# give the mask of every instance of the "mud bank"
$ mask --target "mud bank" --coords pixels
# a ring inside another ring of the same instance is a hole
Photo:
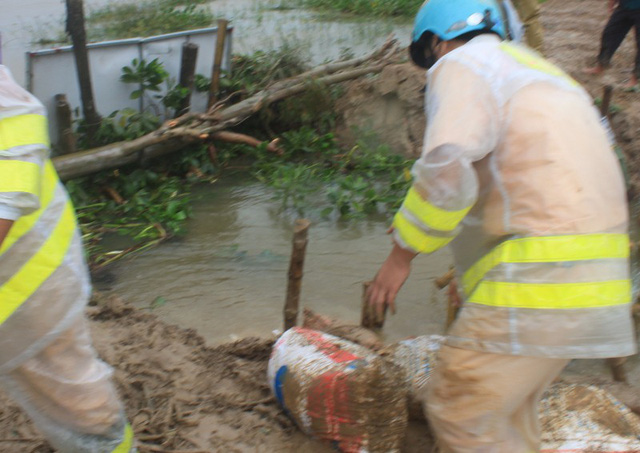
[[[114,377],[119,391],[126,404],[126,411],[135,433],[140,452],[192,453],[231,452],[292,452],[327,453],[334,450],[307,437],[299,431],[278,406],[267,385],[267,365],[274,339],[247,338],[217,347],[208,347],[196,331],[166,324],[152,314],[143,312],[115,297],[107,297],[97,294],[87,310],[95,346],[100,356],[114,368]],[[49,453],[54,452],[18,407],[4,396],[0,394],[0,451],[10,453]],[[574,377],[562,379],[570,383],[598,384],[640,414],[640,389],[606,381]],[[430,451],[433,442],[425,423],[412,421],[402,451],[408,453]],[[615,420],[602,421],[615,426]]]
[[[166,324],[152,314],[136,309],[116,298],[97,297],[88,311],[94,343],[101,357],[115,368],[115,380],[126,406],[127,414],[132,423],[141,453],[152,452],[329,452],[333,450],[304,436],[282,412],[271,395],[266,380],[267,363],[273,340],[250,338],[212,348],[194,331]],[[640,156],[637,149],[640,138],[640,93],[622,91],[621,86],[628,77],[634,54],[634,47],[630,35],[614,58],[613,66],[606,76],[600,78],[583,76],[580,69],[593,62],[599,46],[599,34],[607,19],[605,2],[598,0],[550,0],[543,5],[542,18],[545,29],[545,51],[548,56],[586,86],[593,97],[600,97],[605,82],[616,86],[613,103],[618,107],[613,115],[614,129],[628,158],[636,194],[640,184]],[[393,112],[369,127],[376,129],[383,126],[401,132],[397,142],[409,156],[419,152],[422,137],[419,117],[408,124],[403,118],[402,112],[420,112],[424,73],[406,68],[389,71],[374,87],[359,87],[380,94],[383,98],[373,110]],[[11,453],[51,453],[51,449],[29,420],[14,403],[0,394],[0,451]],[[636,412],[640,414],[640,389],[615,383],[600,377],[570,376],[562,378],[568,382],[593,384],[606,389]],[[429,451],[433,444],[425,424],[413,422],[405,441],[403,452]],[[361,92],[352,94],[352,109],[372,101]],[[351,119],[359,115],[354,109]]]

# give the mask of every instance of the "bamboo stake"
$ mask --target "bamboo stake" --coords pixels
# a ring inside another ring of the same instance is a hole
[[[457,317],[458,313],[460,309],[460,301],[459,296],[457,292],[457,284],[455,278],[451,279],[448,285],[448,298],[447,311],[446,330],[448,330],[453,323]]]
[[[370,281],[363,283],[362,303],[361,318],[361,326],[370,329],[382,329],[384,325],[386,318],[387,306],[385,305],[381,318],[378,314],[377,310],[369,303],[367,294],[370,286],[373,282]]]
[[[228,21],[224,19],[220,19],[217,23],[217,33],[215,53],[214,58],[208,104],[209,109],[215,103],[218,95],[220,82],[221,70],[228,25]]]
[[[284,311],[284,329],[285,331],[297,325],[297,320],[299,308],[300,291],[302,281],[304,260],[306,251],[308,231],[311,223],[306,219],[299,219],[295,222],[292,252],[288,276],[288,285]]]
[[[55,100],[57,125],[59,140],[58,145],[60,154],[70,154],[76,152],[76,141],[73,132],[73,122],[71,109],[65,94],[56,94],[54,98]]]
[[[438,288],[439,289],[443,289],[447,286],[454,280],[455,276],[455,269],[451,268],[448,272],[435,280],[435,284]]]
[[[613,88],[611,85],[607,85],[604,87],[602,100],[600,108],[600,112],[603,117],[609,117],[609,108],[612,97],[613,92]]]

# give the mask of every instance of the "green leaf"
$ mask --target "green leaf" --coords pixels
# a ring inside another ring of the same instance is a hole
[[[150,307],[152,310],[163,306],[167,303],[167,301],[164,297],[160,296],[159,296],[154,299],[155,300],[151,303]]]

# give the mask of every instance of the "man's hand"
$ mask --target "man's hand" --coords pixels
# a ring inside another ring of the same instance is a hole
[[[0,246],[1,248],[2,244],[14,222],[15,221],[4,219],[0,219]]]
[[[417,254],[405,249],[394,243],[394,247],[376,275],[367,292],[367,301],[376,311],[379,317],[382,317],[386,306],[395,314],[395,299],[398,292],[410,274],[412,260]]]

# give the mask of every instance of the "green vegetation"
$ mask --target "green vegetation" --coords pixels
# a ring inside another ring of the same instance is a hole
[[[93,41],[148,36],[211,26],[215,20],[212,14],[205,8],[198,5],[207,3],[207,0],[145,0],[147,1],[110,4],[89,14],[86,20],[89,41]]]
[[[184,223],[190,212],[187,186],[182,177],[176,176],[166,172],[141,169],[126,169],[103,173],[70,181],[65,184],[75,205],[91,269],[96,269],[128,254],[146,249],[174,236],[184,233]],[[101,243],[110,232],[129,237],[129,245],[122,250],[114,251],[105,249]]]
[[[424,0],[289,0],[302,7],[306,7],[361,15],[387,17],[393,16],[411,18],[415,16]]]
[[[425,0],[286,0],[282,8],[303,7],[312,8],[325,11],[333,11],[365,16],[414,18],[420,8]],[[537,0],[541,5],[548,0]]]
[[[361,218],[369,214],[393,212],[399,205],[409,185],[408,171],[411,162],[401,156],[391,153],[387,147],[381,146],[374,149],[368,147],[361,142],[346,152],[340,148],[331,133],[320,134],[307,126],[281,134],[283,155],[276,156],[262,152],[250,171],[261,181],[275,189],[275,197],[281,201],[282,208],[295,210],[300,216],[318,216],[336,218]]]
[[[91,268],[97,269],[133,252],[144,250],[170,238],[183,234],[190,211],[190,191],[193,184],[212,183],[232,170],[247,172],[271,187],[283,210],[292,210],[301,215],[334,219],[357,219],[373,213],[391,213],[398,206],[409,184],[408,170],[410,162],[382,147],[373,148],[361,143],[346,151],[341,149],[331,133],[335,121],[334,102],[341,93],[340,89],[311,82],[301,96],[279,102],[249,119],[236,130],[265,140],[258,148],[217,142],[215,155],[210,154],[207,145],[197,145],[170,156],[147,162],[143,168],[129,166],[70,181],[66,184],[76,208]],[[257,52],[251,56],[234,56],[235,70],[224,77],[223,94],[237,101],[254,93],[269,83],[298,74],[307,69],[298,53],[287,46],[277,52]],[[158,61],[133,60],[131,64],[123,68],[121,82],[132,84],[132,99],[158,93],[163,83],[172,88],[164,95],[153,96],[168,109],[176,107],[185,94],[169,80],[167,73]],[[161,123],[154,109],[141,112],[123,108],[103,119],[97,138],[100,145],[137,138],[156,129]],[[124,236],[125,242],[119,251],[104,247],[105,239],[115,235]],[[275,135],[281,137],[279,154],[268,150],[267,142]],[[206,91],[210,83],[206,77],[199,75],[195,85]],[[84,126],[81,122],[77,128],[80,144],[86,146]]]

